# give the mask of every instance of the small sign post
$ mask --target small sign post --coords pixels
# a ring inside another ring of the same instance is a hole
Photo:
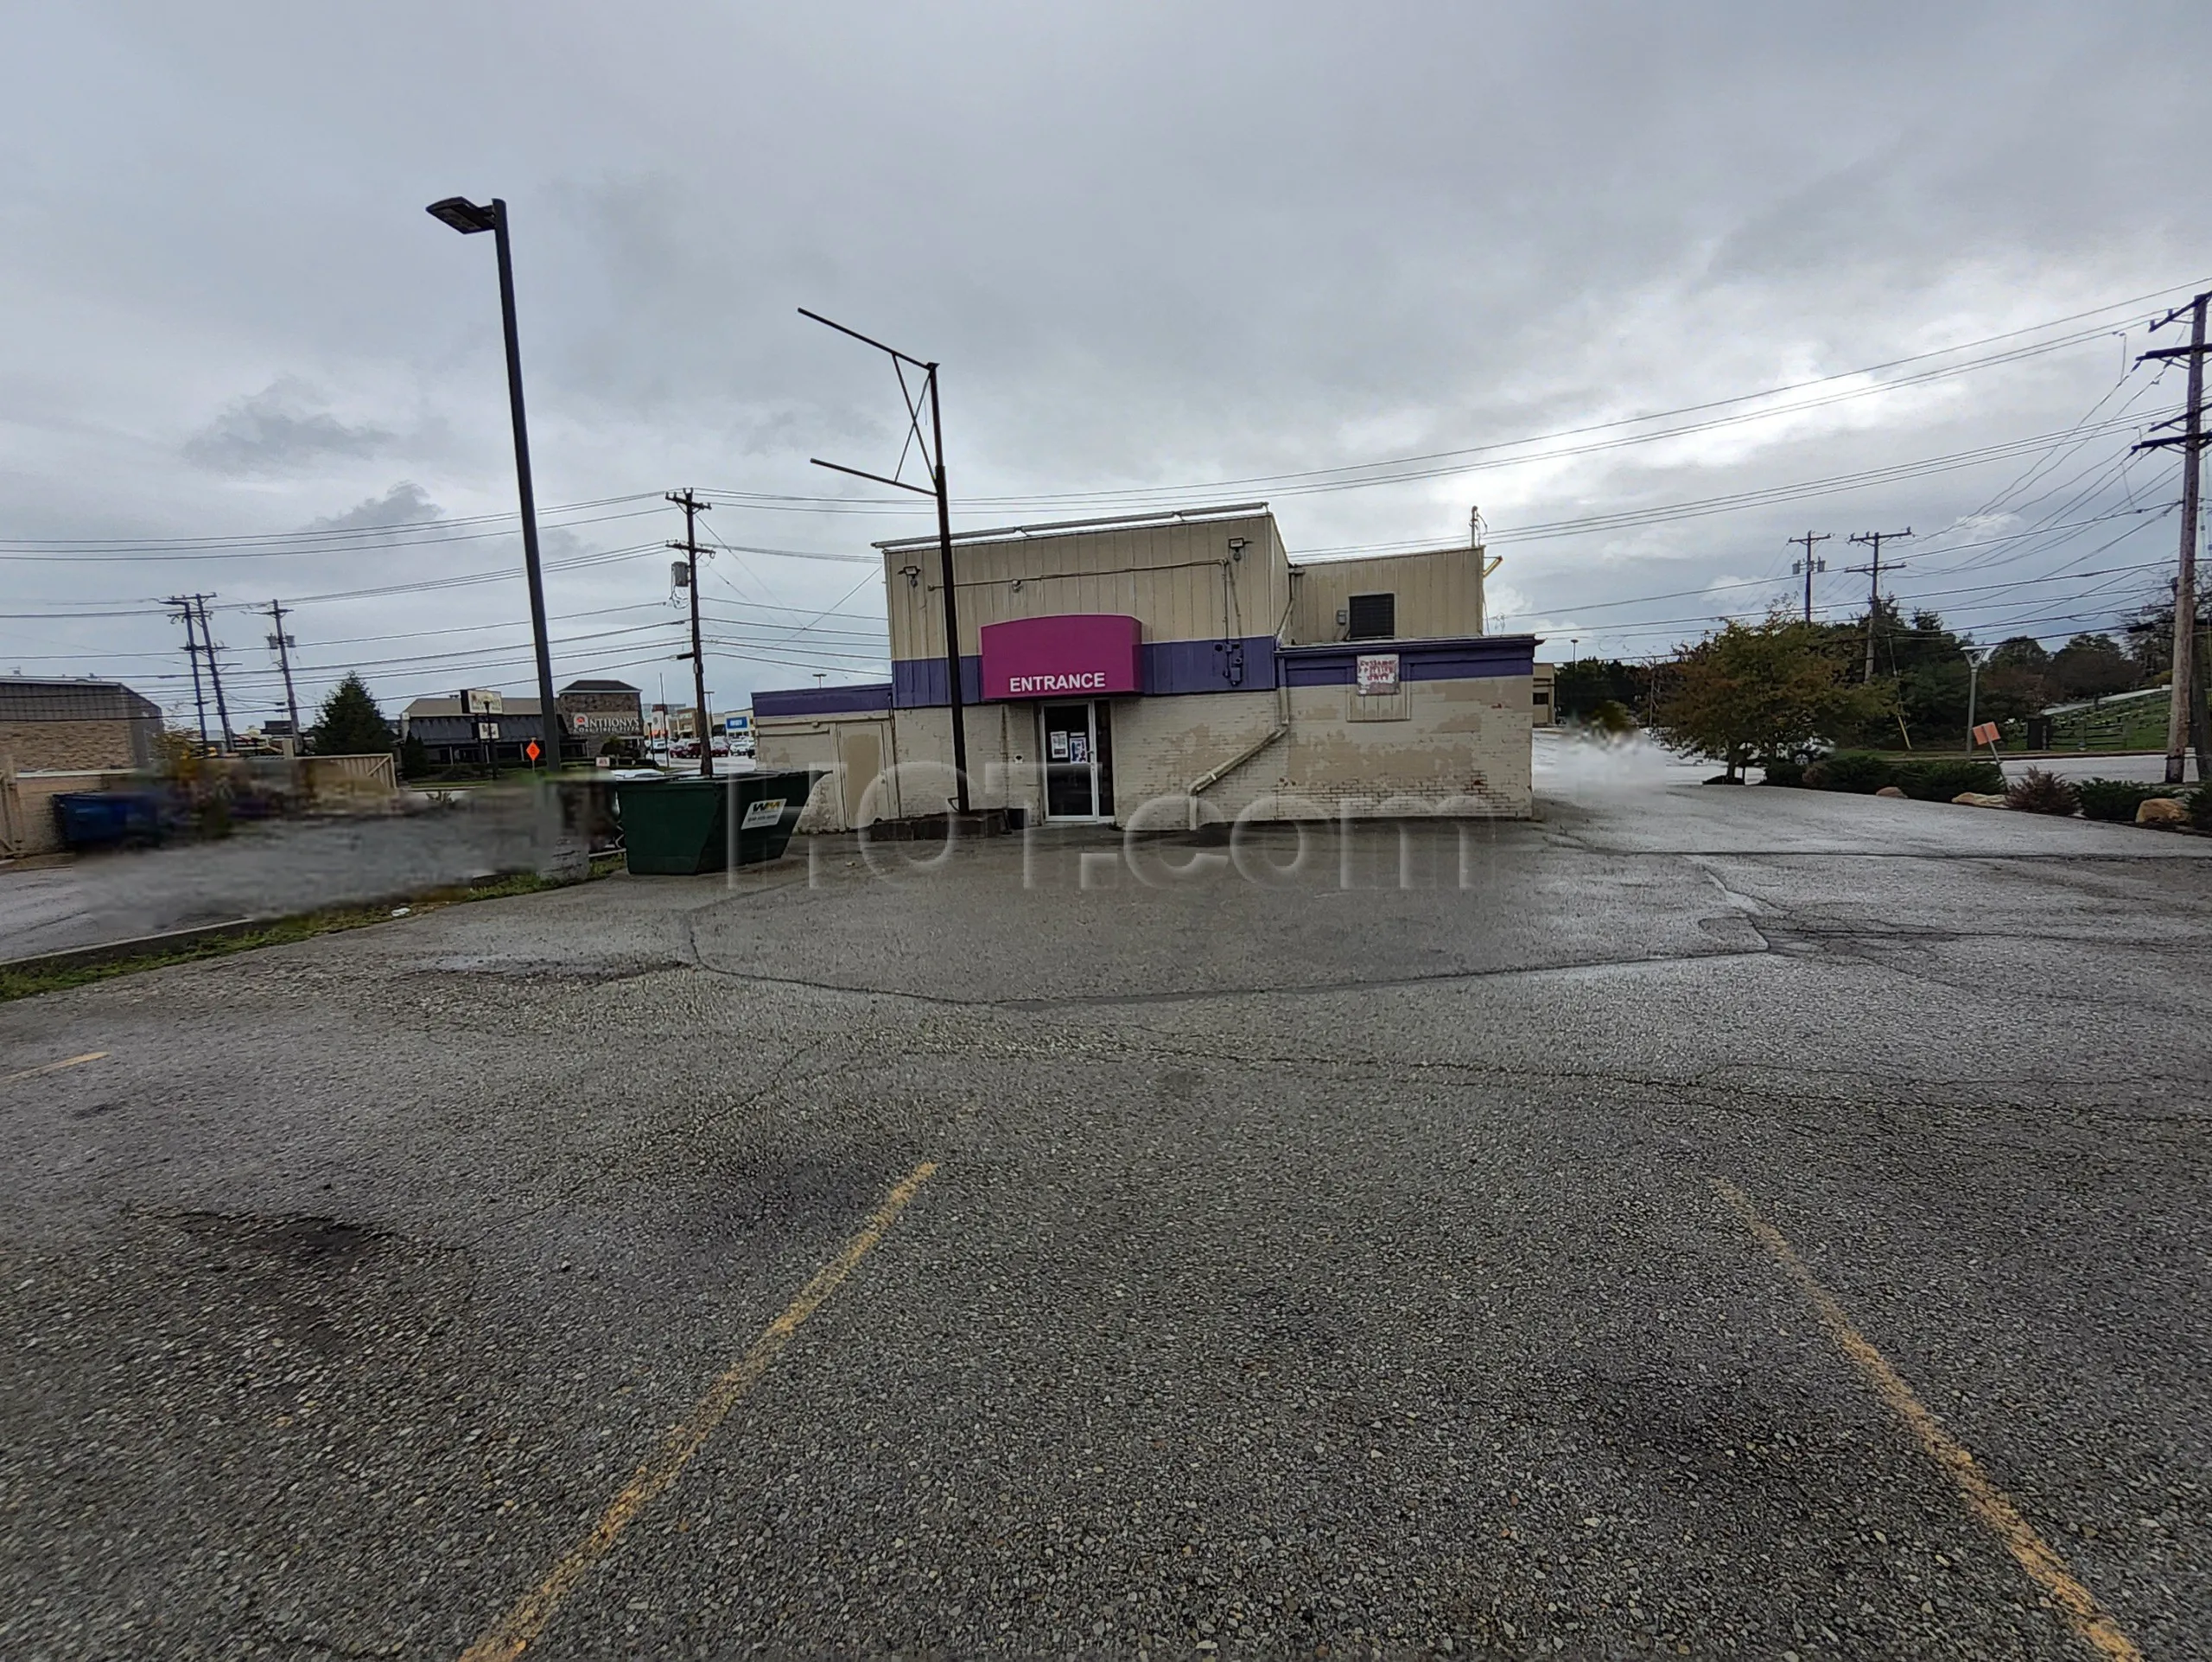
[[[537,742],[533,738],[524,746],[524,755],[534,765],[538,760],[542,751]]]

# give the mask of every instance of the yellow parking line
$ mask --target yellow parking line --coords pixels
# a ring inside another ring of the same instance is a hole
[[[1983,1474],[1973,1456],[1929,1410],[1878,1350],[1856,1329],[1839,1302],[1817,1280],[1780,1232],[1759,1216],[1747,1196],[1733,1184],[1716,1175],[1711,1183],[1805,1296],[1832,1338],[1916,1438],[1925,1452],[1954,1481],[1972,1512],[2000,1538],[2021,1567],[2060,1609],[2080,1638],[2100,1655],[2118,1662],[2141,1662],[2141,1653],[2000,1488]]]
[[[110,1054],[105,1052],[96,1052],[81,1054],[20,1072],[0,1078],[0,1086],[103,1059]]]
[[[824,1302],[882,1237],[938,1167],[925,1160],[897,1185],[864,1227],[805,1286],[735,1363],[717,1378],[685,1420],[670,1431],[658,1451],[644,1463],[582,1539],[558,1560],[550,1573],[464,1652],[461,1662],[513,1662],[540,1634],[563,1601],[647,1505],[674,1484],[686,1466],[738,1402],[765,1373],[802,1323]]]

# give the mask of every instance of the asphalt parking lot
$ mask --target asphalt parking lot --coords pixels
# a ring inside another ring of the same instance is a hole
[[[1134,870],[1109,838],[999,840],[883,876],[844,840],[742,879],[607,880],[0,1005],[0,1653],[21,1658],[896,1654],[2174,1657],[2212,1652],[2212,1377],[2206,1092],[2212,839],[1915,803],[1697,785],[1598,766],[1553,779],[1541,823],[1308,846],[1280,831],[1243,850],[1152,846]]]

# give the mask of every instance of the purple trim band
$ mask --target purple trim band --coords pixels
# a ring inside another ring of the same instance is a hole
[[[899,709],[948,705],[945,662],[941,656],[921,660],[894,660],[893,665],[892,697],[893,704]],[[971,654],[962,659],[961,670],[963,707],[982,704],[981,659]]]
[[[1145,642],[1141,647],[1144,695],[1158,697],[1272,689],[1279,683],[1290,686],[1351,685],[1356,681],[1356,659],[1364,652],[1390,652],[1400,656],[1402,679],[1412,681],[1532,676],[1538,638],[1529,634],[1279,646],[1271,635],[1220,641],[1208,640]],[[943,659],[894,661],[890,700],[898,709],[946,705]],[[961,660],[963,703],[982,704],[981,659],[970,655]],[[769,713],[760,699],[811,696],[808,694],[755,695],[756,713]],[[861,690],[830,688],[828,693]]]
[[[1271,635],[1224,640],[1205,640],[1142,642],[1141,648],[1141,691],[1147,696],[1173,696],[1238,691],[1272,690],[1275,684],[1276,641]],[[893,661],[893,702],[899,709],[946,705],[944,660],[936,658]],[[982,704],[981,659],[968,655],[962,663],[963,702]]]
[[[884,683],[830,686],[782,691],[754,691],[753,704],[755,718],[884,711],[893,708],[893,684]]]
[[[1154,697],[1242,691],[1270,691],[1274,687],[1276,642],[1271,635],[1234,640],[1168,640],[1143,646],[1144,691]]]
[[[1421,681],[1532,676],[1537,638],[1529,634],[1432,640],[1353,642],[1281,648],[1279,657],[1285,685],[1292,686],[1351,685],[1356,683],[1356,659],[1365,653],[1387,653],[1399,656],[1402,681]]]

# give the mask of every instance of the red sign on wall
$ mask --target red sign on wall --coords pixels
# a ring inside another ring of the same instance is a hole
[[[982,697],[986,701],[1091,697],[1141,691],[1141,626],[1136,618],[1117,614],[1062,614],[987,624],[981,629]]]

